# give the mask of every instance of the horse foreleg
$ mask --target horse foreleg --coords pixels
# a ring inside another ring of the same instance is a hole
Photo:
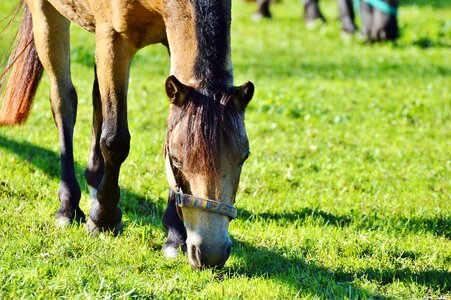
[[[169,258],[175,257],[179,254],[178,248],[181,247],[183,252],[186,252],[186,237],[187,239],[186,229],[183,222],[180,218],[177,212],[176,207],[175,199],[171,199],[171,194],[169,195],[167,207],[164,214],[163,219],[163,223],[165,227],[168,231],[168,237],[166,242],[163,248],[163,252],[165,256]]]
[[[73,152],[73,129],[76,121],[77,101],[77,96],[70,77],[70,60],[69,56],[70,48],[69,21],[65,18],[49,3],[43,0],[27,1],[32,13],[34,34],[34,38],[39,58],[48,74],[50,79],[51,87],[51,91],[50,98],[54,121],[58,129],[60,146],[61,162],[61,179],[58,192],[60,203],[60,207],[56,215],[59,221],[63,224],[69,224],[75,221],[84,221],[85,216],[79,207],[79,202],[81,194],[79,185],[75,176]]]
[[[102,179],[104,172],[104,162],[102,154],[100,148],[100,140],[102,124],[102,109],[101,98],[99,89],[99,85],[97,75],[97,71],[95,68],[95,78],[93,86],[92,98],[93,106],[93,113],[92,136],[89,156],[87,166],[85,170],[85,178],[90,188],[92,197],[95,198],[96,193],[99,185]]]
[[[363,1],[361,1],[360,8],[360,12],[362,23],[362,33],[364,37],[365,40],[370,42],[373,41],[373,36],[372,31],[374,19],[373,21],[373,7],[367,3]]]
[[[344,32],[349,33],[353,33],[356,31],[355,16],[353,5],[353,0],[338,0],[339,11],[340,15],[340,19],[342,23],[342,28]]]
[[[126,94],[127,94],[130,64],[136,49],[122,36],[116,32],[109,26],[98,24],[96,30],[96,53],[97,75],[101,100],[102,122],[99,145],[104,161],[104,175],[98,186],[94,205],[91,207],[89,219],[87,225],[88,231],[95,233],[106,230],[110,230],[117,234],[122,228],[122,213],[118,206],[120,195],[118,180],[121,165],[128,155],[130,146],[130,136],[128,128]]]
[[[271,0],[258,0],[257,2],[258,6],[258,10],[257,11],[254,15],[254,19],[266,18],[270,18],[272,17],[270,12],[269,7]]]
[[[326,20],[319,8],[319,3],[318,5],[319,0],[301,0],[304,6],[304,20],[307,25],[309,25],[313,24],[316,20],[320,20],[323,22],[327,21]]]

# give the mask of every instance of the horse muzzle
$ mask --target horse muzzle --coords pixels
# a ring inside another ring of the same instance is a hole
[[[226,242],[222,245],[218,247],[213,246],[206,243],[193,243],[187,242],[188,254],[189,262],[193,268],[198,269],[205,267],[210,268],[222,268],[225,264],[229,257],[231,252],[232,244],[230,238],[227,238]]]

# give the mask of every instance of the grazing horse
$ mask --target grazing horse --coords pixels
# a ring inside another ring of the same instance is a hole
[[[397,21],[397,14],[398,0],[338,0],[339,12],[343,31],[347,33],[354,33],[356,30],[354,7],[360,8],[360,12],[363,26],[362,32],[365,39],[370,42],[374,42],[386,40],[394,40],[398,38],[399,32]],[[304,18],[306,23],[311,24],[317,20],[326,21],[319,8],[319,0],[301,0],[304,6]],[[258,18],[271,18],[269,7],[272,0],[257,0],[258,4],[258,9],[254,16]]]
[[[122,213],[118,206],[120,195],[118,180],[121,165],[128,155],[130,144],[127,113],[127,92],[131,62],[138,50],[150,44],[161,43],[167,46],[171,58],[170,76],[166,79],[165,88],[170,104],[165,150],[166,171],[170,188],[168,205],[162,221],[168,230],[168,238],[163,249],[167,256],[177,255],[180,247],[187,250],[190,263],[194,268],[223,266],[230,255],[231,243],[228,233],[229,222],[236,216],[235,200],[242,165],[250,153],[244,122],[245,108],[253,96],[254,86],[250,81],[239,87],[234,87],[230,44],[231,0],[124,0],[108,1],[86,0],[28,0],[19,4],[18,9],[23,5],[23,14],[16,45],[10,56],[6,69],[1,79],[4,89],[0,121],[4,126],[25,122],[43,69],[48,73],[51,85],[50,95],[52,112],[59,135],[62,174],[58,192],[60,204],[56,217],[62,223],[83,222],[86,218],[79,206],[81,191],[75,175],[73,152],[73,134],[77,109],[77,94],[71,79],[70,68],[70,38],[69,26],[72,21],[96,36],[95,60],[96,64],[93,88],[93,121],[90,151],[85,178],[92,191],[93,204],[87,222],[88,231],[94,234],[106,230],[118,233],[122,228]]]

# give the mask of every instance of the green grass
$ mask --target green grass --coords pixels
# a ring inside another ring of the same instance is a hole
[[[121,171],[120,181],[125,230],[120,237],[104,235],[96,239],[87,236],[83,225],[62,229],[56,227],[53,216],[58,208],[57,190],[60,170],[57,132],[53,124],[48,97],[49,84],[46,77],[42,80],[30,118],[24,127],[0,128],[0,298],[141,298],[261,298],[349,299],[372,298],[401,299],[450,299],[451,293],[451,6],[440,0],[405,0],[400,9],[401,38],[396,44],[366,45],[357,37],[342,37],[337,17],[336,1],[321,1],[329,23],[309,30],[300,22],[301,8],[298,0],[286,0],[273,7],[274,20],[255,23],[250,18],[255,5],[236,0],[233,5],[232,46],[236,85],[252,79],[256,86],[256,94],[247,111],[247,126],[252,155],[244,167],[238,195],[239,217],[231,223],[230,233],[234,243],[232,255],[223,271],[192,271],[186,257],[166,261],[160,251],[166,237],[160,221],[164,210],[167,187],[162,156],[168,106],[163,87],[169,68],[167,52],[162,45],[145,48],[134,61],[129,92],[129,118],[132,143],[130,154]],[[82,174],[87,159],[90,139],[93,37],[73,26],[72,74],[80,98],[75,138],[76,171],[83,190],[81,208],[88,213],[88,193]],[[14,29],[10,28],[0,40],[0,56],[8,49]],[[8,0],[0,3],[0,19],[10,12],[16,1]]]

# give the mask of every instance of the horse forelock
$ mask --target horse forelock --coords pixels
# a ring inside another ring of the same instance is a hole
[[[183,161],[183,167],[192,172],[207,174],[217,179],[220,167],[221,149],[235,145],[238,143],[241,136],[241,122],[242,115],[235,107],[232,102],[230,96],[221,96],[217,100],[194,91],[193,96],[186,100],[182,106],[174,110],[169,119],[167,140],[177,125],[180,125],[179,132],[181,139],[182,147],[179,159]]]

